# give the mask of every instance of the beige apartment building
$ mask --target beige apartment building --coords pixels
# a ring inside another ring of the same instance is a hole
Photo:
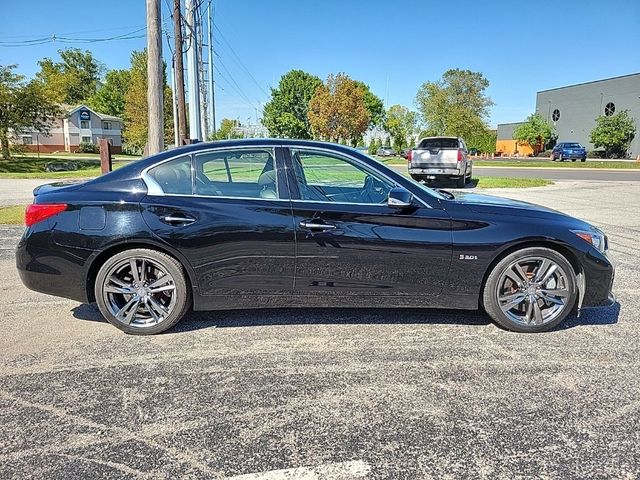
[[[48,134],[33,130],[27,130],[15,134],[14,142],[23,145],[27,150],[35,152],[50,153],[59,151],[76,152],[80,143],[91,143],[98,144],[98,139],[105,138],[110,141],[113,153],[120,153],[122,149],[122,119],[117,117],[104,114],[95,111],[85,105],[81,105],[74,107],[62,106],[64,113],[53,121]]]

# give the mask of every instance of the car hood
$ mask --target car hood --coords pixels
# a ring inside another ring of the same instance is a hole
[[[542,206],[518,200],[481,194],[473,193],[456,192],[455,197],[452,201],[465,205],[474,212],[496,214],[515,215],[537,217],[560,216],[567,217],[567,215],[552,209]]]

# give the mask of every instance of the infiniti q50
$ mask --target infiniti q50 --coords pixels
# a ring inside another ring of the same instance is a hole
[[[34,290],[83,302],[95,302],[107,321],[129,334],[150,334],[164,331],[178,322],[188,310],[281,307],[430,307],[474,310],[481,308],[500,326],[518,332],[540,332],[558,325],[573,310],[610,303],[614,269],[607,255],[607,237],[594,226],[561,213],[532,204],[471,193],[438,191],[416,183],[359,151],[338,145],[302,140],[255,139],[196,144],[171,150],[130,164],[88,182],[49,184],[37,188],[25,218],[27,227],[17,249],[17,267],[24,285]]]

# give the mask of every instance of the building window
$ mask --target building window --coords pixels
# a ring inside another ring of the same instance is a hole
[[[554,122],[558,121],[560,117],[560,113],[559,109],[554,109],[553,113],[552,114],[552,118]]]
[[[606,104],[604,111],[605,116],[612,116],[615,112],[615,104],[612,102],[610,102]]]
[[[31,145],[33,144],[33,140],[32,136],[24,136],[23,135],[22,140],[23,145]]]
[[[80,124],[80,128],[85,129],[91,128],[88,120],[81,120]]]
[[[102,123],[102,128],[106,130],[111,130],[112,128],[112,123],[110,122],[106,122],[106,121]]]
[[[81,142],[84,143],[92,143],[92,139],[91,136],[82,136],[81,138]]]

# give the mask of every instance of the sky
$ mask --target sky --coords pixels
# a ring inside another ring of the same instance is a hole
[[[388,106],[399,103],[415,110],[414,96],[423,81],[437,81],[448,68],[459,68],[482,72],[491,84],[487,92],[494,102],[489,119],[490,125],[521,120],[534,111],[536,91],[616,76],[640,72],[640,0],[447,1],[371,0],[214,0],[215,9],[216,91],[216,118],[237,118],[244,123],[259,116],[272,86],[290,69],[303,69],[324,79],[330,73],[343,72],[355,79],[364,81]],[[88,49],[108,68],[127,68],[131,51],[144,49],[145,0],[112,0],[105,2],[66,0],[0,0],[0,65],[18,64],[18,71],[29,78],[38,70],[38,60],[44,57],[58,58],[57,50],[69,46]],[[33,46],[7,46],[43,37],[92,38],[109,38],[130,34],[137,38],[88,43],[63,43],[59,40]],[[162,0],[163,21],[172,26],[168,6],[173,0]],[[162,52],[168,61],[170,54],[165,40]]]

